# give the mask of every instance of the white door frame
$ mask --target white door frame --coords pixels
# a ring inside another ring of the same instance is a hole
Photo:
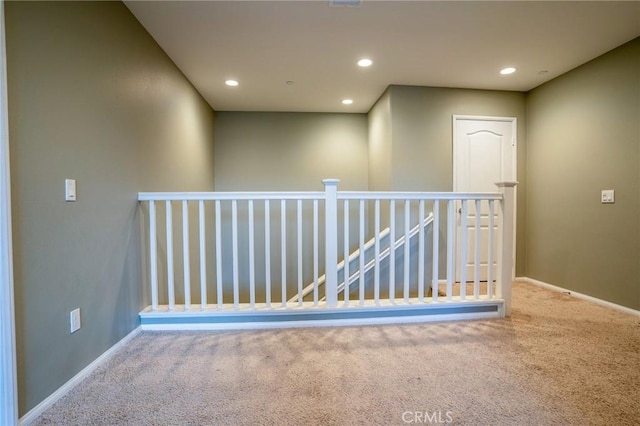
[[[510,122],[512,125],[513,148],[514,146],[513,157],[513,181],[517,181],[517,118],[515,117],[485,116],[454,115],[452,117],[453,139],[452,143],[453,169],[453,192],[459,191],[458,172],[458,168],[460,167],[457,163],[457,134],[456,125],[458,120],[493,121],[499,121]],[[512,278],[515,278],[516,238],[516,231],[517,227],[516,223],[517,213],[517,185],[514,189],[514,204],[513,237],[513,245],[514,249],[513,256],[513,263]],[[457,250],[454,249],[454,265],[457,265]],[[457,235],[454,235],[454,244],[457,244]],[[455,232],[458,232],[458,227],[454,226]],[[498,192],[497,186],[494,192]]]
[[[6,60],[5,19],[4,8],[4,0],[0,4],[0,346],[0,425],[16,425],[18,421],[17,378],[16,359],[15,322],[12,247],[10,173],[8,126],[7,71]]]

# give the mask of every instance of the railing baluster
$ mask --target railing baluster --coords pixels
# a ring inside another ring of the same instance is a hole
[[[447,280],[446,296],[448,301],[450,301],[452,297],[453,287],[453,283],[455,279],[454,268],[454,245],[455,223],[455,207],[454,200],[449,200],[447,208]]]
[[[343,249],[344,253],[344,266],[343,270],[344,284],[343,290],[344,296],[344,305],[349,306],[350,275],[349,252],[350,251],[349,236],[349,200],[344,200],[344,245]]]
[[[206,275],[206,256],[205,233],[205,218],[204,201],[200,199],[198,203],[199,215],[199,223],[200,265],[200,276],[201,298],[201,309],[205,311],[207,304],[207,298]]]
[[[150,232],[149,236],[150,264],[150,278],[151,290],[152,310],[155,311],[158,309],[158,287],[157,264],[157,232],[155,203],[152,199],[149,203],[149,220]]]
[[[365,266],[365,219],[364,215],[365,211],[365,200],[361,199],[359,203],[359,304],[363,306],[364,302],[365,272],[364,270]]]
[[[237,200],[233,199],[232,202],[232,255],[233,277],[233,297],[234,309],[238,310],[239,306],[239,270],[238,259],[239,255],[238,250],[238,227]]]
[[[264,222],[265,220],[265,297],[267,309],[271,307],[271,272],[270,267],[271,257],[270,253],[271,249],[270,244],[270,202],[267,198],[264,203],[265,211]]]
[[[318,228],[319,224],[318,211],[318,200],[313,200],[313,273],[314,279],[313,296],[313,300],[314,306],[318,306],[319,294],[318,284],[319,266],[319,259],[318,236],[319,235]]]
[[[223,308],[222,262],[221,225],[221,204],[220,200],[215,200],[215,232],[216,254],[216,276],[217,304],[219,310]]]
[[[167,268],[168,302],[169,304],[168,309],[172,311],[175,307],[174,278],[173,259],[172,214],[172,210],[171,201],[165,201],[166,221],[166,232],[167,254]]]
[[[375,249],[374,256],[375,254],[374,292],[374,296],[375,304],[378,305],[380,296],[380,240],[379,236],[380,232],[380,199],[376,199],[374,207],[374,222],[375,244]]]
[[[467,264],[468,240],[468,229],[467,225],[468,219],[468,205],[467,200],[462,200],[461,224],[460,229],[461,229],[460,248],[460,263],[460,296],[461,300],[465,300],[466,296]]]
[[[286,247],[286,200],[282,199],[281,202],[281,306],[286,307],[287,300],[286,293],[287,282],[286,259],[287,252]]]
[[[419,208],[418,219],[419,223],[418,244],[418,298],[420,303],[424,303],[424,289],[425,285],[424,272],[424,238],[424,219],[425,211],[424,200],[421,199],[419,202]]]
[[[476,218],[475,223],[476,233],[475,237],[474,270],[474,298],[477,299],[479,298],[479,294],[480,270],[480,262],[481,230],[482,232],[481,223],[481,200],[475,200]]]
[[[188,202],[185,200],[182,201],[183,236],[183,263],[184,283],[183,281],[184,288],[185,310],[189,310],[191,305],[190,282],[190,271],[189,234],[188,211]]]
[[[439,223],[440,211],[439,200],[434,200],[433,209],[433,213],[434,217],[432,225],[432,239],[433,237],[432,246],[432,297],[434,301],[438,301],[439,281]]]
[[[250,301],[250,305],[251,309],[255,309],[255,258],[254,235],[254,209],[253,200],[248,200],[248,228],[249,234],[248,238],[249,242],[249,267]]]
[[[395,226],[396,219],[395,218],[395,200],[390,200],[390,205],[389,214],[390,218],[389,223],[389,248],[390,252],[389,257],[389,297],[390,303],[395,303],[395,274],[396,264],[395,260],[396,255],[395,246],[396,237]]]
[[[405,211],[404,226],[404,269],[404,273],[403,277],[404,281],[404,288],[403,294],[405,303],[409,303],[410,267],[410,200],[405,200],[404,213]]]
[[[302,244],[302,200],[297,200],[297,261],[298,283],[298,305],[302,307],[303,301],[302,293],[303,291],[303,275],[302,252],[303,249]]]
[[[495,227],[494,219],[495,209],[493,200],[489,200],[489,212],[488,235],[488,260],[487,283],[487,295],[489,299],[493,299],[494,297],[493,283],[494,279],[494,248],[495,244],[494,239],[494,225]]]

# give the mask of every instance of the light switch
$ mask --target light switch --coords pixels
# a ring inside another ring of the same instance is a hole
[[[615,202],[615,198],[614,191],[613,189],[609,190],[602,190],[601,193],[601,203],[604,204],[611,204]]]
[[[76,181],[73,179],[65,179],[65,201],[72,201],[70,202],[76,201]]]

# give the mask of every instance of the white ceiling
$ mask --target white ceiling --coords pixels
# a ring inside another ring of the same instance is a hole
[[[367,112],[390,84],[527,91],[640,35],[640,1],[605,2],[500,2],[362,1],[359,7],[335,7],[326,1],[126,1],[126,5],[216,111]],[[375,62],[369,69],[358,68],[355,61],[367,56]],[[509,76],[499,76],[499,70],[507,66],[517,67],[517,72]],[[224,86],[225,79],[237,79],[241,84],[234,88]],[[343,98],[353,98],[353,106],[341,105]]]

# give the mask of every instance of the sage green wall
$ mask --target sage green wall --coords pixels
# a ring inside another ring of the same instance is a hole
[[[636,309],[640,309],[640,37],[530,92],[527,97],[528,126],[527,135],[528,146],[527,227],[526,272],[529,277]],[[605,206],[599,202],[602,189],[615,189],[615,204]]]
[[[374,191],[391,191],[391,175],[392,171],[391,166],[392,144],[391,107],[391,99],[390,92],[388,89],[378,100],[368,113],[369,133],[369,161],[368,168],[369,190]]]
[[[518,161],[517,226],[516,275],[524,274],[525,244],[525,222],[527,173],[526,168],[526,156],[527,146],[525,134],[525,97],[523,93],[515,92],[405,86],[393,86],[389,87],[391,123],[391,151],[387,161],[391,164],[390,189],[412,191],[453,191],[453,148],[452,115],[463,115],[516,117],[518,121]],[[446,239],[443,227],[440,234]]]
[[[252,191],[275,190],[295,190],[314,191],[323,190],[322,180],[326,178],[340,178],[339,190],[366,190],[368,185],[367,118],[366,114],[292,113],[272,112],[216,112],[215,147],[216,156],[215,169],[216,191],[248,190]]]
[[[6,25],[16,305],[20,416],[26,413],[139,325],[138,312],[144,306],[141,284],[146,275],[141,266],[141,210],[136,200],[138,190],[213,190],[213,112],[121,2],[6,2]],[[64,202],[64,178],[77,179],[78,202]],[[69,311],[78,307],[82,310],[82,328],[72,335],[69,331]]]

